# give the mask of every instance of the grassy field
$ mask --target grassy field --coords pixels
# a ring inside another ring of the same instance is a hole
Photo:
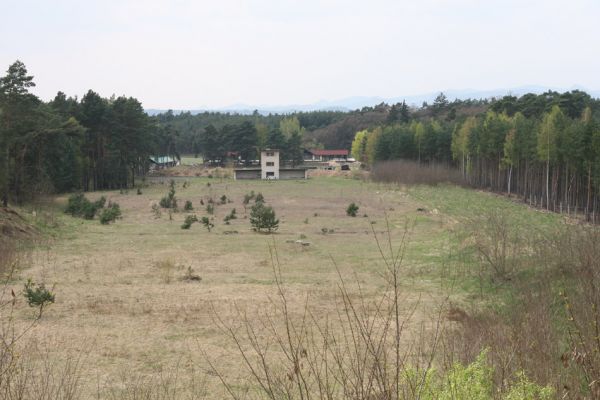
[[[349,281],[359,282],[366,296],[379,295],[384,287],[382,260],[374,235],[379,237],[384,248],[388,246],[388,233],[393,248],[399,245],[408,222],[410,233],[410,242],[403,265],[404,307],[408,310],[418,301],[417,310],[409,326],[408,332],[418,332],[421,323],[430,319],[446,296],[457,302],[466,301],[465,285],[448,284],[455,262],[452,251],[457,245],[456,232],[465,220],[488,209],[503,209],[517,213],[537,225],[558,223],[558,216],[536,211],[494,195],[453,187],[418,187],[408,190],[397,187],[338,177],[321,177],[303,181],[237,181],[200,178],[177,178],[177,196],[181,210],[186,200],[192,201],[197,217],[210,216],[200,202],[227,196],[231,203],[215,206],[214,229],[209,233],[200,223],[187,230],[180,229],[187,212],[154,214],[151,208],[168,192],[168,179],[158,178],[149,182],[139,196],[136,191],[91,193],[87,196],[94,200],[102,195],[120,204],[124,217],[110,226],[61,214],[67,195],[53,199],[58,227],[54,239],[49,246],[34,253],[19,278],[21,282],[29,278],[55,285],[56,303],[49,308],[32,334],[39,342],[61,350],[52,356],[59,358],[69,349],[84,349],[82,381],[88,393],[95,394],[97,386],[118,388],[123,385],[120,376],[141,376],[174,369],[197,372],[211,399],[223,397],[224,392],[217,378],[211,374],[201,353],[205,353],[229,374],[235,375],[240,369],[234,346],[215,325],[215,315],[232,324],[236,324],[236,307],[245,309],[249,315],[263,312],[270,307],[269,297],[275,294],[270,248],[277,251],[293,313],[300,314],[306,301],[323,316],[336,310],[337,267]],[[242,200],[249,191],[261,192],[280,218],[280,228],[274,236],[252,232]],[[16,318],[24,324],[31,320],[32,311],[21,301]],[[346,217],[345,209],[351,201],[360,206],[357,218]],[[238,217],[227,226],[222,220],[235,207]],[[189,267],[202,281],[183,281]],[[299,239],[308,243],[308,247],[294,242]]]

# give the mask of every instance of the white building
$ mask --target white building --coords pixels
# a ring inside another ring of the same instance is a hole
[[[279,173],[280,169],[279,150],[270,149],[266,149],[261,152],[261,179],[280,179]]]

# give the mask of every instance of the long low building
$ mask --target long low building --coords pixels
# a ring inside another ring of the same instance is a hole
[[[343,162],[348,161],[349,151],[345,149],[324,150],[316,149],[309,150],[304,150],[304,161],[318,161],[322,162],[327,161],[341,161]]]
[[[272,149],[266,149],[261,152],[261,168],[240,168],[234,169],[234,180],[241,180],[252,179],[275,180],[282,179],[284,180],[307,179],[307,168],[281,168],[279,161],[279,151]]]
[[[256,180],[260,179],[273,180],[279,179],[280,180],[289,180],[306,179],[308,178],[307,173],[308,169],[304,168],[280,168],[279,171],[278,177],[270,176],[262,178],[261,174],[261,168],[239,168],[234,170],[234,180]]]

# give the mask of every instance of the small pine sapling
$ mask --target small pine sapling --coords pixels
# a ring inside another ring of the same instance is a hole
[[[39,309],[38,319],[42,317],[43,310],[46,306],[55,302],[55,295],[51,291],[47,289],[43,283],[39,284],[34,283],[31,279],[28,279],[24,286],[23,294],[27,301],[29,306],[34,307],[38,307]]]
[[[163,197],[160,201],[160,206],[167,209],[177,209],[177,200],[175,194],[176,194],[175,185],[175,181],[171,180],[169,184],[169,192],[166,197]]]
[[[121,212],[119,204],[115,202],[109,202],[108,207],[103,209],[103,210],[99,217],[101,224],[108,224],[112,222],[121,217]]]
[[[237,219],[236,210],[235,208],[231,210],[230,214],[226,215],[224,218],[224,220],[225,224],[229,225],[230,223],[229,221],[233,219]]]
[[[354,203],[350,203],[346,210],[346,214],[349,216],[354,217],[356,217],[359,207]]]
[[[258,202],[251,207],[250,221],[251,225],[255,231],[261,232],[261,231],[265,230],[270,233],[278,229],[279,220],[276,217],[274,210],[270,206],[266,206],[263,202]]]
[[[197,216],[195,215],[187,215],[185,219],[183,224],[181,225],[181,229],[190,229],[190,228],[193,223],[198,221]]]
[[[157,219],[161,218],[162,212],[161,213],[161,208],[158,204],[154,203],[151,208],[155,219]]]
[[[211,232],[211,230],[214,226],[214,225],[208,217],[202,217],[201,222],[204,225],[208,231],[209,232]]]

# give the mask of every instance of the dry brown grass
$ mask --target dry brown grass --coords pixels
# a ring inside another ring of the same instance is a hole
[[[407,185],[423,184],[428,185],[435,185],[447,183],[458,185],[466,185],[466,181],[460,172],[456,169],[444,164],[427,164],[409,160],[395,160],[391,161],[384,161],[376,163],[373,167],[370,175],[373,180],[380,182],[385,182],[402,184]]]
[[[104,388],[100,398],[108,398],[124,386],[118,379],[126,372],[129,376],[156,377],[157,371],[173,369],[185,359],[187,365],[205,376],[204,386],[211,398],[222,398],[227,394],[217,378],[213,376],[200,353],[200,348],[219,362],[219,367],[234,376],[240,373],[240,366],[231,354],[235,349],[214,323],[213,312],[225,322],[238,321],[237,305],[242,304],[249,314],[267,309],[276,290],[269,259],[268,247],[273,244],[278,247],[291,317],[300,319],[307,296],[311,298],[315,313],[325,315],[336,310],[334,289],[339,278],[331,260],[336,260],[343,275],[353,276],[367,296],[377,296],[385,285],[380,258],[371,230],[383,232],[386,214],[395,246],[404,228],[404,221],[417,215],[416,209],[422,206],[397,189],[350,179],[324,178],[294,182],[236,182],[218,179],[188,178],[190,185],[184,189],[179,178],[176,195],[181,203],[192,200],[200,217],[205,212],[197,207],[201,198],[227,196],[233,203],[215,207],[215,230],[209,233],[197,224],[187,231],[180,228],[186,212],[174,213],[172,222],[164,212],[161,218],[155,218],[150,206],[167,193],[168,179],[149,181],[142,195],[107,192],[88,195],[91,199],[103,195],[121,205],[123,219],[109,227],[59,214],[60,234],[50,251],[38,249],[12,286],[17,292],[28,277],[55,286],[56,303],[50,307],[32,333],[33,338],[51,338],[67,349],[78,343],[86,343],[86,362],[81,374],[82,398],[96,396],[99,384]],[[440,295],[432,282],[413,280],[405,282],[405,313],[415,308],[413,320],[406,328],[407,335],[419,332],[422,321],[429,319],[431,304],[437,304]],[[273,206],[281,222],[278,234],[271,236],[254,234],[244,214],[243,196],[252,190],[263,193],[268,204]],[[421,217],[414,234],[421,246],[438,239],[445,229],[442,223],[432,223],[438,216]],[[22,298],[16,304],[16,324],[25,326],[32,314]],[[360,205],[360,215],[367,214],[368,218],[348,218],[344,210],[351,201]],[[222,220],[235,206],[239,218],[224,226]],[[304,235],[311,246],[298,246],[287,241]],[[428,265],[431,261],[408,256],[406,262],[415,265]],[[189,266],[202,281],[184,280]],[[322,228],[334,229],[334,234],[322,235]],[[56,204],[64,204],[65,197],[59,197]],[[62,349],[52,354],[59,360]]]

